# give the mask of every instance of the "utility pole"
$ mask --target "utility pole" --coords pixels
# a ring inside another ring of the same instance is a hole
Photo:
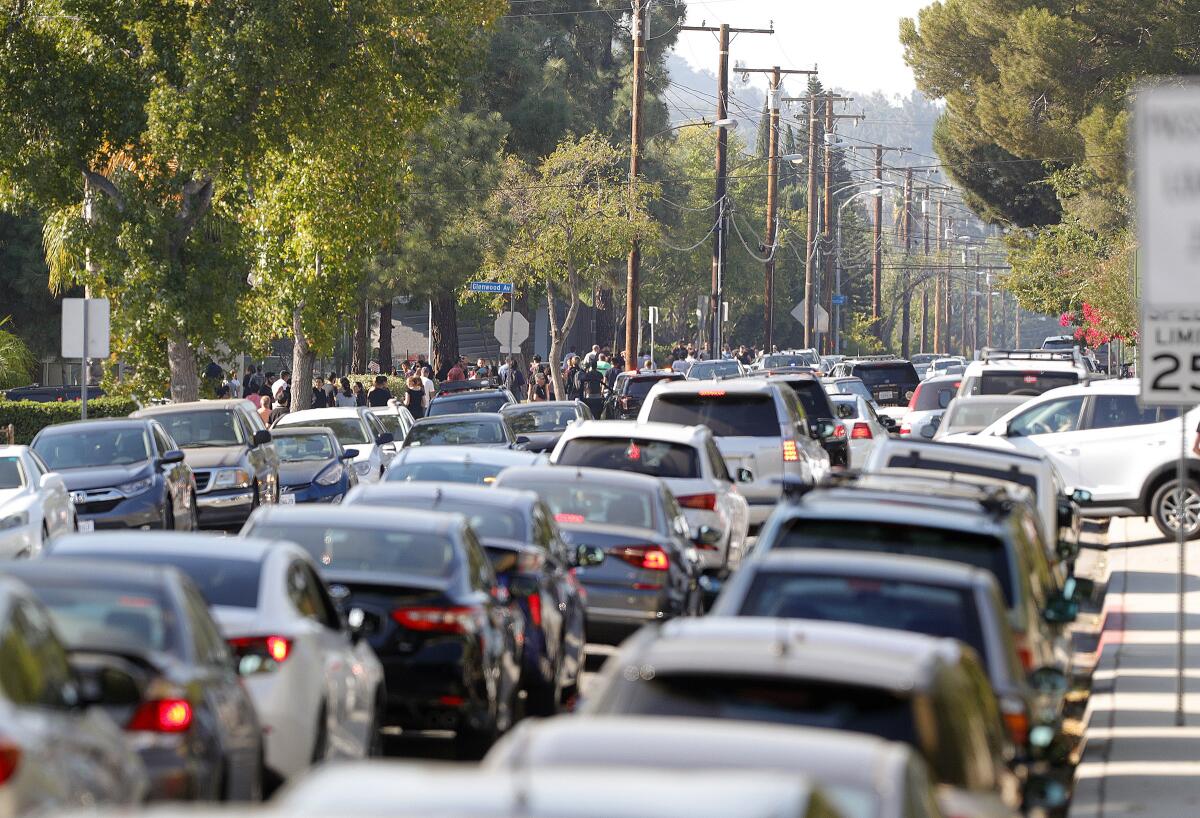
[[[986,294],[986,308],[987,312],[986,325],[986,345],[990,347],[994,345],[993,327],[993,309],[991,273],[986,271],[984,278],[987,289]]]
[[[648,0],[632,0],[633,77],[631,116],[630,184],[632,193],[635,197],[640,169],[642,130],[642,113],[645,71],[645,36],[644,13]],[[637,370],[640,355],[639,340],[640,321],[639,302],[640,272],[640,244],[635,238],[630,251],[627,264],[626,311],[626,370]]]
[[[836,120],[844,119],[861,120],[863,116],[851,114],[835,115],[833,111],[834,102],[851,102],[854,98],[825,94],[824,99],[824,156],[823,177],[824,203],[822,211],[824,215],[822,234],[822,303],[827,309],[830,316],[830,330],[823,338],[823,351],[829,354],[833,353],[832,342],[834,328],[832,323],[835,310],[832,303],[833,285],[832,223],[835,212],[835,206],[833,202],[833,158],[835,143]]]
[[[1014,348],[1021,348],[1021,335],[1020,328],[1021,310],[1018,298],[1014,294]]]
[[[929,201],[930,187],[925,185],[922,201],[922,232],[925,270],[923,270],[922,297],[922,311],[921,352],[931,352],[929,345],[930,335],[929,296],[929,273],[930,233],[929,228],[930,224]]]
[[[776,66],[769,69],[742,69],[742,73],[768,73],[770,86],[768,94],[769,106],[768,175],[766,206],[765,252],[767,259],[765,263],[764,298],[764,348],[768,351],[773,348],[773,313],[774,291],[775,253],[777,229],[779,152],[780,99],[782,76],[793,74],[815,75],[817,70],[786,70]]]
[[[943,289],[945,282],[945,274],[939,263],[935,283],[935,290],[933,352],[943,351],[947,348],[946,341],[943,331],[943,323],[945,316],[945,309],[948,305],[943,299]],[[944,249],[943,196],[937,200],[937,232],[935,248],[940,257]],[[949,328],[947,323],[945,335],[949,335]]]
[[[872,279],[872,320],[873,332],[878,339],[882,340],[882,262],[883,246],[882,235],[883,213],[883,198],[874,196],[873,211]],[[884,153],[890,151],[902,154],[911,151],[911,147],[895,147],[876,144],[869,144],[860,146],[847,146],[852,150],[870,150],[874,152],[876,184],[882,188],[884,184],[884,168],[883,159]]]
[[[912,195],[913,172],[911,168],[906,168],[903,198],[903,212],[902,216],[905,253],[901,292],[902,302],[901,357],[908,360],[910,353],[910,332],[911,270],[909,264],[909,254],[911,250],[912,237],[911,233],[912,221],[911,203]]]
[[[962,304],[961,308],[960,345],[961,350],[964,357],[969,354],[968,336],[968,318],[969,310],[968,306],[970,286],[964,283]],[[965,265],[966,256],[964,252],[962,257]]]
[[[720,355],[722,328],[723,279],[725,263],[727,236],[726,206],[728,134],[727,129],[718,127],[716,158],[716,186],[714,198],[717,222],[714,232],[711,281],[709,300],[709,318],[711,325],[709,334],[710,354],[714,358]],[[716,117],[718,122],[728,118],[727,108],[728,96],[730,33],[774,34],[774,29],[750,29],[732,28],[727,24],[722,24],[718,27],[698,26],[680,26],[680,31],[704,31],[718,33],[719,40],[718,88]]]
[[[978,288],[979,284],[980,264],[980,253],[976,249],[975,254],[974,285],[973,293],[974,295],[974,324],[972,336],[973,348],[978,350],[980,341],[980,294]]]

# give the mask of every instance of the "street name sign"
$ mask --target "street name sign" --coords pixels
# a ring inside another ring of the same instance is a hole
[[[510,282],[471,282],[468,289],[473,292],[500,294],[513,294],[513,284]]]

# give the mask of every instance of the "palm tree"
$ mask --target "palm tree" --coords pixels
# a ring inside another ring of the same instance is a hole
[[[35,361],[34,355],[22,339],[5,327],[11,324],[11,315],[0,321],[0,388],[7,388],[27,384]]]

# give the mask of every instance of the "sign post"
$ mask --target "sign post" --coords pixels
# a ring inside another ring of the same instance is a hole
[[[509,298],[509,315],[515,315],[515,288],[512,282],[471,282],[468,289],[472,292],[499,294],[507,294]],[[520,338],[514,338],[514,322],[509,321],[508,328],[507,344],[500,351],[511,355],[515,352],[514,343],[521,344],[528,336],[526,321],[526,334]],[[505,338],[501,337],[498,320],[497,325],[497,341],[504,345]]]
[[[77,358],[81,360],[81,419],[87,420],[87,408],[90,362],[93,357],[106,358],[110,355],[110,307],[108,299],[64,298],[62,309],[62,357],[68,359]]]
[[[649,360],[652,368],[654,368],[655,362],[655,327],[659,320],[659,307],[651,305],[648,309],[648,323],[650,330]]]

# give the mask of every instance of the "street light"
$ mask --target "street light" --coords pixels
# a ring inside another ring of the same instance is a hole
[[[841,252],[841,219],[843,210],[858,197],[868,196],[877,198],[883,196],[885,183],[879,183],[874,187],[857,192],[848,198],[838,207],[836,215],[835,264],[835,295],[838,303],[833,304],[834,310],[834,354],[840,354],[842,324],[841,319],[842,304],[840,300],[842,295],[841,288],[842,271]],[[843,187],[843,191],[852,187],[870,182],[861,182]]]

